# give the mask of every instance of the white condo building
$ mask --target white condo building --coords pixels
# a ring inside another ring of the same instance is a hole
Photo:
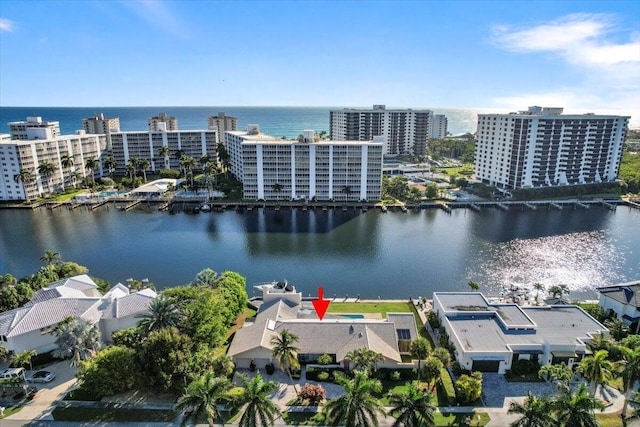
[[[68,187],[85,177],[92,175],[98,177],[102,176],[101,161],[99,168],[92,170],[86,169],[86,162],[90,157],[99,161],[106,151],[107,144],[105,135],[88,135],[79,130],[77,135],[67,135],[44,139],[18,140],[13,140],[7,135],[0,135],[0,200],[28,200],[49,195]],[[41,166],[44,162],[53,165],[51,175],[41,173]],[[16,179],[22,169],[28,171],[29,177],[25,182]],[[73,164],[69,165],[63,160],[67,155],[73,157]]]
[[[369,141],[378,136],[382,137],[385,155],[404,155],[411,154],[424,155],[429,138],[434,114],[431,110],[422,110],[400,109],[387,110],[384,105],[374,105],[372,109],[351,109],[335,110],[330,112],[330,133],[333,141]]]
[[[44,139],[57,138],[60,134],[60,127],[58,121],[43,121],[41,117],[27,117],[26,121],[9,122],[9,124],[11,139],[18,140]]]
[[[430,138],[435,139],[443,139],[447,136],[448,128],[447,130],[448,124],[448,120],[446,116],[441,114],[433,115],[433,119],[430,132]]]
[[[479,114],[478,119],[475,158],[475,177],[487,184],[503,189],[594,183],[615,181],[618,173],[629,117],[591,114],[573,115],[564,115],[562,108],[530,107],[527,111],[505,114]]]
[[[84,131],[88,134],[107,134],[111,132],[120,132],[120,121],[118,117],[109,118],[105,117],[103,113],[96,113],[93,117],[82,119],[82,124]]]
[[[117,165],[115,170],[116,174],[125,174],[127,164],[132,157],[139,160],[146,159],[150,161],[150,170],[156,172],[162,169],[180,169],[180,155],[192,157],[198,162],[202,156],[208,155],[212,159],[216,160],[216,146],[218,139],[216,130],[191,130],[187,131],[132,131],[111,133],[111,139],[112,153]],[[170,150],[168,155],[161,155],[161,147],[166,147]]]
[[[178,122],[176,117],[172,116],[167,116],[167,113],[162,112],[157,116],[153,116],[148,119],[148,131],[178,131]]]
[[[260,133],[258,125],[249,125],[246,131],[234,131],[225,133],[225,144],[230,156],[230,172],[243,183],[244,198],[259,200],[324,200],[345,201],[380,200],[381,194],[383,145],[381,141],[314,141],[314,130],[305,130],[301,141],[283,140]]]

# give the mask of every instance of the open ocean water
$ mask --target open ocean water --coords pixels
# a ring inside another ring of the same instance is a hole
[[[70,134],[82,128],[81,122],[83,118],[91,117],[96,113],[103,113],[108,117],[119,117],[122,131],[147,130],[147,119],[165,111],[167,115],[177,117],[179,130],[207,129],[207,117],[222,112],[238,118],[238,128],[243,129],[249,124],[259,124],[262,132],[272,136],[294,138],[307,128],[319,132],[323,130],[329,131],[329,111],[345,107],[248,107],[212,106],[210,107],[0,107],[0,133],[9,133],[8,122],[24,120],[29,116],[40,116],[44,120],[59,121],[62,134]],[[436,114],[445,114],[448,119],[448,129],[451,134],[456,135],[476,131],[477,114],[495,111],[487,109],[460,109],[430,108]]]

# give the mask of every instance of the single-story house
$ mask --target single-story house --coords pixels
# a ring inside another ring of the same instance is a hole
[[[532,306],[519,306],[515,304],[491,304],[480,292],[436,292],[433,296],[433,308],[445,329],[455,350],[457,361],[466,369],[487,372],[505,373],[516,360],[537,360],[540,365],[556,364],[562,362],[572,366],[580,361],[589,351],[586,345],[594,336],[603,332],[608,334],[608,329],[579,307],[574,305]]]
[[[626,324],[636,333],[640,333],[640,281],[635,281],[597,288],[599,295],[599,304],[606,312],[613,313]]]
[[[32,349],[40,353],[48,352],[56,348],[55,337],[51,332],[56,325],[66,318],[71,317],[93,325],[98,325],[102,342],[110,342],[113,332],[135,326],[139,319],[135,316],[146,311],[150,303],[157,295],[153,290],[147,289],[131,294],[128,288],[119,283],[102,296],[92,279],[86,275],[79,275],[52,283],[36,292],[28,303],[16,309],[0,313],[0,343],[10,351],[16,353]]]
[[[294,287],[284,282],[275,282],[256,287],[263,292],[262,304],[253,323],[247,323],[244,327],[237,331],[229,349],[228,354],[239,368],[249,368],[252,362],[259,368],[264,368],[268,363],[278,364],[272,354],[271,339],[286,330],[300,338],[295,345],[299,348],[298,360],[303,364],[316,362],[320,355],[326,354],[331,355],[335,364],[348,364],[344,357],[351,351],[366,348],[380,353],[384,359],[377,366],[394,368],[401,367],[413,367],[413,364],[402,362],[402,354],[409,354],[409,343],[419,337],[413,313],[387,313],[387,319],[357,318],[340,315],[325,314],[323,320],[319,319],[310,301],[303,301],[301,293],[296,292]]]

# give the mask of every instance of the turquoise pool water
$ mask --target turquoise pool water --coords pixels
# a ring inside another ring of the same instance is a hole
[[[364,315],[358,314],[343,314],[339,316],[345,318],[360,319],[364,318]]]

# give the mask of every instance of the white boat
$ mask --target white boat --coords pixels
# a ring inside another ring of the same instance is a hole
[[[203,212],[208,212],[212,209],[211,208],[208,204],[205,204],[201,206],[200,209]]]

